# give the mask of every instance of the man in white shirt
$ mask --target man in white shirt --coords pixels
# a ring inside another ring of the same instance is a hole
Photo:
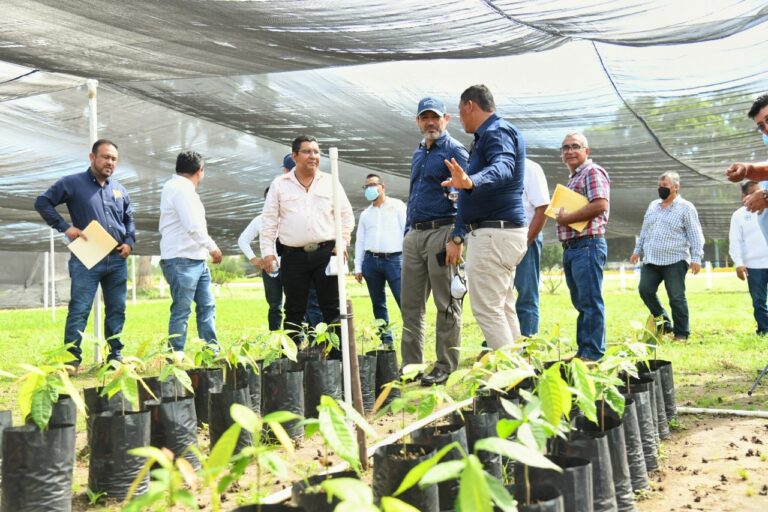
[[[330,174],[319,172],[320,152],[317,140],[310,136],[299,136],[292,143],[292,156],[296,164],[293,170],[276,178],[271,185],[263,208],[260,245],[264,268],[271,268],[276,261],[276,250],[281,253],[281,277],[285,295],[285,312],[284,329],[299,330],[305,315],[310,284],[314,284],[325,322],[330,324],[339,322],[339,300],[336,276],[326,276],[326,269],[332,255],[336,253],[333,195],[333,179]],[[341,249],[345,255],[354,225],[354,215],[351,206],[339,183],[339,200],[343,237],[346,245]]]
[[[264,269],[263,259],[256,256],[250,245],[258,237],[261,229],[261,215],[257,215],[249,224],[238,238],[238,246],[251,264],[260,269],[263,282],[265,298],[268,304],[268,324],[270,332],[282,329],[283,317],[282,307],[283,303],[283,286],[279,275],[274,277]],[[324,320],[318,304],[315,289],[311,285],[305,319],[306,323],[313,328]],[[288,165],[287,160],[291,157],[289,153],[285,158],[283,169],[289,169],[283,172],[287,172],[294,167],[292,159]],[[265,198],[269,190],[268,186],[264,193]]]
[[[525,256],[518,265],[514,280],[514,286],[518,294],[515,307],[520,325],[521,335],[529,337],[539,333],[540,304],[539,299],[540,261],[543,242],[542,230],[546,221],[545,212],[549,204],[549,195],[547,182],[543,170],[539,164],[526,158],[524,179],[523,202],[528,229],[527,240],[528,247]]]
[[[373,203],[360,214],[356,235],[355,252],[355,277],[358,282],[366,281],[373,307],[374,317],[378,320],[383,320],[385,326],[389,326],[389,319],[385,286],[387,282],[399,308],[400,303],[402,252],[404,234],[406,222],[406,205],[398,199],[386,196],[384,183],[378,174],[369,174],[363,187],[365,198]],[[391,330],[383,327],[379,333],[381,342],[390,349],[394,348]]]
[[[758,214],[747,210],[746,206],[742,206],[731,216],[729,239],[729,252],[736,268],[736,272],[739,279],[747,281],[750,295],[752,299],[754,314],[757,325],[756,334],[761,335],[768,335],[768,308],[766,304],[768,293],[768,244],[759,227]],[[760,190],[760,185],[755,181],[747,181],[741,186],[743,203],[750,195]]]
[[[196,190],[205,175],[204,162],[200,154],[192,151],[184,151],[178,155],[176,163],[176,175],[166,182],[161,193],[159,228],[160,233],[161,267],[172,296],[171,314],[169,322],[169,343],[175,352],[183,352],[187,334],[188,319],[191,312],[191,303],[195,301],[198,336],[217,349],[217,338],[215,330],[215,301],[211,291],[211,276],[205,260],[210,255],[214,264],[221,263],[222,253],[208,233],[204,207]]]

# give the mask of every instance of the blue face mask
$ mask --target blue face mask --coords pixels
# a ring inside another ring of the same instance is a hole
[[[365,197],[368,201],[372,201],[376,200],[379,196],[378,186],[368,186],[367,188],[366,186],[364,193]]]
[[[762,133],[762,139],[765,145],[768,145],[768,134],[764,133]]]

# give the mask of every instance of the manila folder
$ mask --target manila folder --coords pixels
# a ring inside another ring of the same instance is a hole
[[[584,196],[560,184],[557,184],[548,208],[544,213],[548,216],[555,219],[559,210],[564,209],[566,213],[571,213],[581,208],[589,203],[588,199]],[[589,221],[582,221],[568,225],[579,233],[586,227]]]
[[[98,263],[114,249],[119,244],[97,221],[93,220],[89,224],[83,231],[87,241],[80,237],[76,239],[67,246],[70,251],[80,260],[87,269],[90,269]]]

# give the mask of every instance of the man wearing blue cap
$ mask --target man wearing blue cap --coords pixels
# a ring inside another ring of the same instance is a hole
[[[411,179],[406,219],[406,235],[403,242],[403,256],[401,306],[403,324],[402,345],[403,365],[423,363],[423,356],[426,301],[431,291],[438,314],[436,318],[436,362],[431,372],[422,378],[422,385],[442,384],[458,366],[461,328],[462,303],[452,300],[450,267],[445,265],[445,248],[451,234],[456,215],[456,206],[451,193],[440,184],[451,177],[445,161],[453,159],[466,168],[468,153],[461,143],[449,135],[446,129],[450,119],[442,101],[427,96],[418,103],[416,123],[424,137],[412,157]]]

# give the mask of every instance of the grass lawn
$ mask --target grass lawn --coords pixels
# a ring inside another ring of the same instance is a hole
[[[768,402],[768,377],[751,398],[745,394],[759,370],[768,362],[768,340],[754,335],[755,326],[746,285],[731,274],[715,275],[711,291],[706,289],[706,278],[702,275],[687,280],[692,336],[686,343],[667,341],[659,348],[659,358],[673,361],[679,405],[750,409],[765,409]],[[61,341],[67,307],[59,307],[55,322],[45,310],[0,310],[0,369],[18,373],[18,363],[37,361],[42,352]],[[217,325],[220,338],[224,340],[253,335],[267,330],[266,307],[260,279],[252,279],[224,288],[217,299],[218,311]],[[636,291],[636,283],[631,276],[624,291],[620,290],[619,276],[613,275],[604,282],[609,344],[632,335],[631,320],[643,322],[648,314]],[[170,298],[141,300],[135,305],[129,303],[124,339],[127,355],[140,343],[147,340],[161,341],[166,332]],[[559,323],[562,336],[575,339],[576,312],[571,305],[565,283],[553,294],[543,292],[541,298],[541,332],[547,334]],[[356,327],[372,323],[372,314],[366,287],[349,278],[347,295],[353,301]],[[463,346],[474,354],[483,337],[473,318],[470,305],[465,301]],[[0,409],[13,409],[18,413],[13,382],[0,380]],[[427,359],[434,359],[434,320],[436,312],[430,302],[427,314]],[[399,309],[390,296],[391,319],[399,325]],[[85,362],[93,360],[92,343],[84,341]],[[81,385],[92,385],[93,378],[86,374],[78,379]],[[662,301],[667,301],[662,288]],[[473,356],[465,355],[467,363]],[[193,336],[196,328],[190,325]],[[86,330],[92,333],[92,324]]]

